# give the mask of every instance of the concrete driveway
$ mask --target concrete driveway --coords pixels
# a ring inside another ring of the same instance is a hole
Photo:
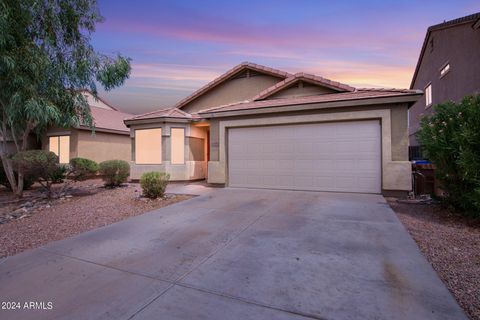
[[[201,196],[68,239],[0,261],[0,300],[19,302],[36,302],[53,303],[52,310],[0,310],[0,319],[267,319],[466,319],[465,315],[419,251],[416,245],[381,196],[371,195],[236,189],[200,189],[193,187],[190,192],[201,192]]]

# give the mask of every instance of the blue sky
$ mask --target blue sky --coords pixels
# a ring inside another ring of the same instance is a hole
[[[300,1],[273,0],[253,1],[125,1],[99,0],[99,9],[105,20],[97,29],[91,40],[98,51],[108,54],[121,53],[132,58],[132,74],[123,87],[107,92],[101,92],[101,96],[123,111],[137,114],[171,105],[240,62],[249,61],[292,72],[309,72],[358,87],[408,87],[413,73],[426,30],[428,26],[480,11],[480,1],[474,1]]]

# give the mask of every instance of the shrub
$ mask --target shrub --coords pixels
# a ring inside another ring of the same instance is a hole
[[[72,176],[74,181],[80,181],[88,179],[95,175],[99,168],[98,164],[94,161],[89,159],[81,158],[72,158],[70,161],[70,168]]]
[[[13,164],[18,170],[22,170],[24,174],[29,176],[40,183],[47,191],[49,197],[51,194],[51,184],[63,179],[64,170],[60,169],[59,160],[55,153],[43,150],[29,150],[27,151],[19,152],[12,157]]]
[[[435,106],[435,115],[423,118],[421,122],[421,128],[417,136],[428,159],[436,165],[436,175],[446,193],[445,199],[449,204],[462,211],[480,217],[480,95],[467,97],[460,103],[449,102]]]
[[[12,191],[12,189],[2,165],[0,163],[0,185],[4,186],[11,191]],[[29,175],[24,175],[24,190],[27,190],[31,188],[35,181],[34,177],[33,177]],[[18,182],[18,173],[14,171],[15,177],[15,178]]]
[[[59,164],[56,169],[52,170],[48,178],[54,184],[64,183],[63,182],[66,177],[68,169],[68,165]]]
[[[147,172],[142,175],[140,180],[140,184],[143,192],[143,195],[148,198],[154,199],[158,197],[162,197],[164,194],[170,178],[170,176],[168,173],[160,172]]]
[[[128,177],[130,174],[130,167],[127,161],[119,160],[109,160],[100,163],[99,168],[104,180],[105,186],[110,187],[120,186],[121,184],[126,182]]]

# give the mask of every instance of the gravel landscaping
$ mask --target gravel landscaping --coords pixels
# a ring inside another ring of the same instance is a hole
[[[141,189],[138,183],[130,183],[115,189],[105,189],[100,179],[72,183],[69,188],[56,199],[50,200],[44,198],[38,187],[25,192],[24,198],[18,202],[5,188],[0,188],[0,257],[13,255],[28,249],[39,247],[53,241],[59,240],[90,230],[103,226],[162,207],[191,198],[193,196],[168,194],[162,199],[151,200],[141,197]],[[62,186],[56,184],[55,188],[59,190]]]
[[[393,199],[387,199],[390,205],[413,238],[417,243],[420,249],[457,300],[460,305],[471,319],[480,319],[480,221],[465,218],[457,214],[453,214],[437,205],[413,204],[399,203]]]

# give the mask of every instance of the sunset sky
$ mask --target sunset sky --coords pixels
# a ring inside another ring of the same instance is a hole
[[[119,109],[136,114],[172,105],[179,100],[234,66],[244,61],[248,61],[292,72],[308,72],[358,87],[391,87],[404,88],[409,86],[422,43],[428,26],[480,11],[480,1],[434,1],[430,0],[414,1],[304,1],[300,0],[222,1],[133,1],[99,0],[100,10],[106,21],[99,25],[92,39],[94,47],[102,53],[113,54],[119,52],[132,58],[132,74],[124,86],[107,93],[101,91],[100,95]]]

